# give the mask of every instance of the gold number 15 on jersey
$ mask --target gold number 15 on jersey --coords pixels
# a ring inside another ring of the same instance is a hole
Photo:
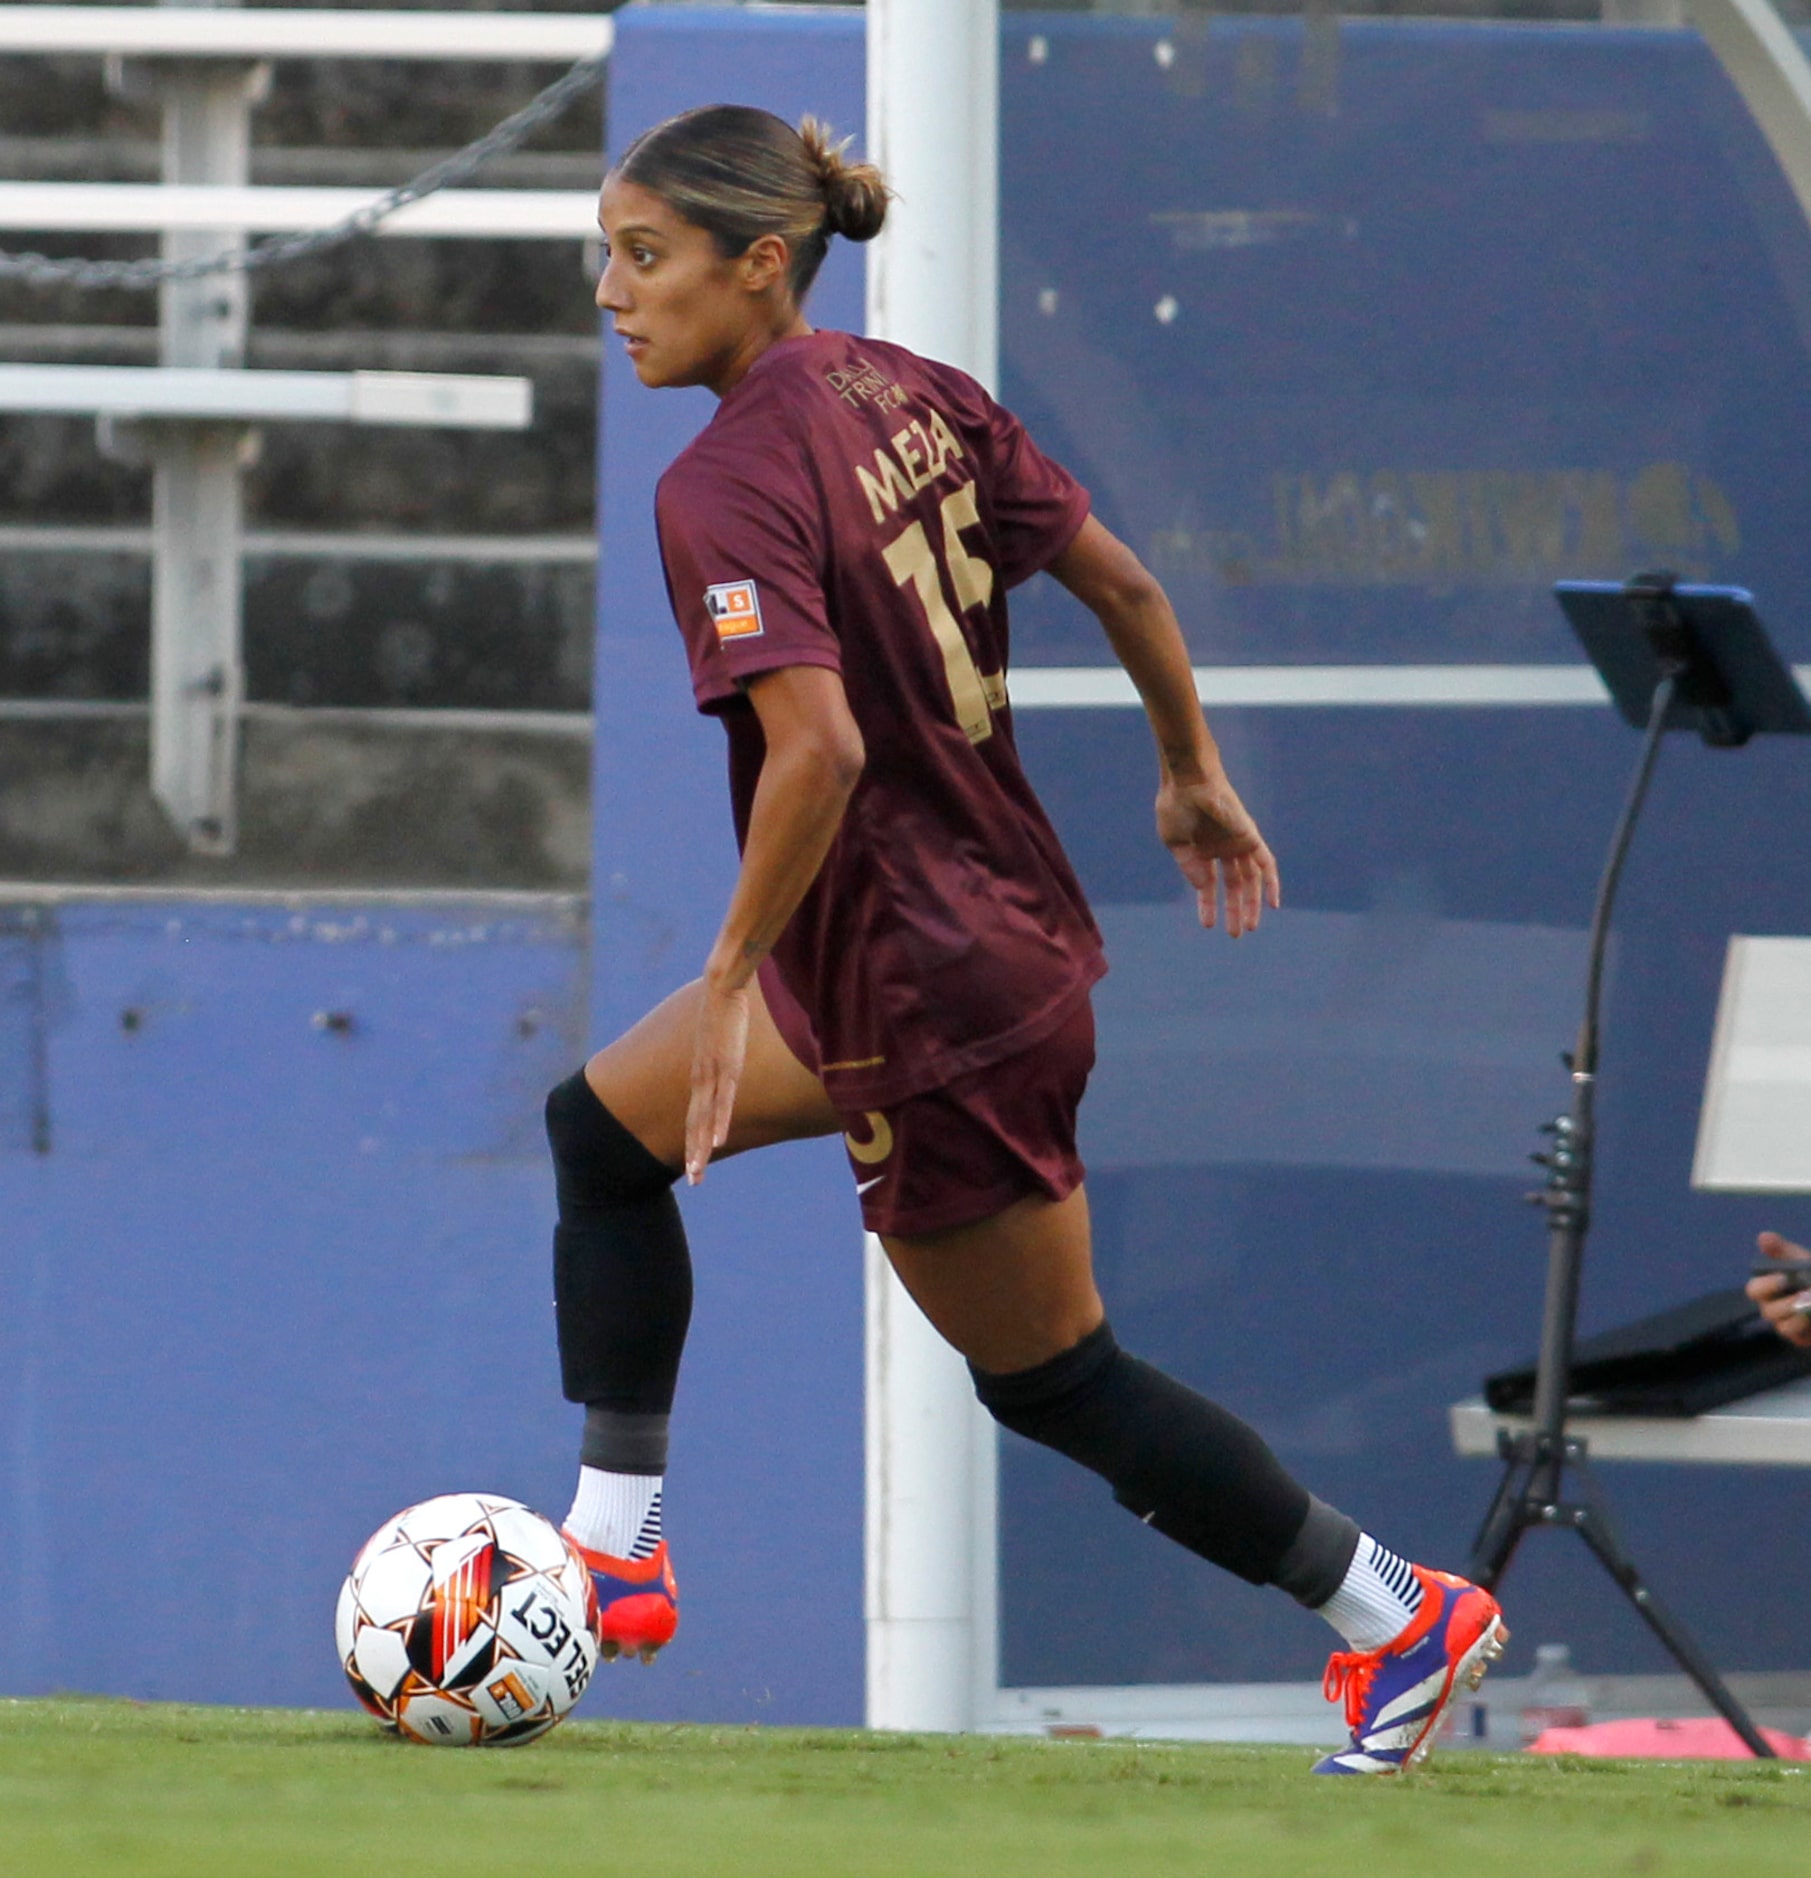
[[[992,710],[1006,704],[1004,675],[981,673],[955,614],[949,608],[940,574],[939,557],[922,522],[915,521],[884,549],[884,558],[898,586],[914,590],[941,652],[956,720],[971,742],[979,744],[992,734]],[[994,570],[988,563],[970,553],[959,536],[962,528],[980,525],[973,484],[964,483],[951,490],[941,503],[942,562],[962,610],[986,606],[993,595]]]

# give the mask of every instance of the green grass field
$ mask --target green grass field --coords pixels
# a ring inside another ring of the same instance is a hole
[[[1312,1780],[1306,1750],[575,1723],[522,1750],[481,1752],[409,1748],[353,1715],[54,1700],[0,1702],[0,1872],[265,1877],[293,1874],[530,1874],[691,1875],[974,1874],[983,1878],[1123,1878],[1152,1873],[1264,1878],[1361,1870],[1389,1878],[1572,1878],[1572,1874],[1804,1874],[1811,1869],[1811,1765],[1608,1763],[1451,1753],[1404,1780]]]

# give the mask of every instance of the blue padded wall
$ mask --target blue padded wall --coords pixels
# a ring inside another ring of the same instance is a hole
[[[466,903],[160,901],[0,903],[0,1562],[0,1690],[13,1695],[68,1690],[221,1702],[340,1705],[351,1700],[333,1654],[332,1605],[353,1551],[391,1511],[440,1491],[488,1487],[563,1514],[572,1437],[556,1391],[547,1254],[553,1212],[538,1110],[545,1089],[582,1047],[584,926],[580,903],[511,896]]]
[[[1577,662],[1549,583],[1660,564],[1753,587],[1788,657],[1810,660],[1811,238],[1776,167],[1708,51],[1692,33],[1391,22],[1081,20],[1009,15],[1003,50],[1003,391],[1166,581],[1202,664]],[[1285,913],[1237,949],[1189,933],[1168,860],[1146,836],[1150,767],[1143,725],[1113,712],[1020,713],[1021,742],[1106,925],[1117,967],[1100,992],[1102,1059],[1084,1118],[1103,1285],[1123,1338],[1252,1417],[1306,1481],[1418,1557],[1461,1564],[1497,1469],[1451,1456],[1445,1405],[1534,1347],[1546,1251],[1540,1220],[1520,1207],[1536,1123],[1563,1106],[1591,894],[1636,741],[1606,709],[1218,710],[1230,764],[1281,857]],[[1786,741],[1730,754],[1669,742],[1625,888],[1607,1004],[1599,1200],[1583,1295],[1587,1327],[1620,1322],[1740,1278],[1759,1225],[1807,1226],[1806,1206],[1691,1195],[1687,1175],[1726,934],[1811,931],[1811,755]],[[1003,1480],[1004,1679],[1015,1684],[1311,1677],[1326,1640],[1280,1600],[1194,1568],[1037,1451],[1008,1443]],[[1797,1667],[1805,1645],[1760,1587],[1802,1566],[1811,1493],[1800,1474],[1611,1467],[1606,1480],[1636,1555],[1725,1666]],[[1553,1637],[1593,1672],[1668,1666],[1580,1545],[1536,1535],[1507,1580],[1515,1655]],[[1018,664],[1106,662],[1094,627],[1046,581],[1020,596]],[[1138,1615],[1112,1630],[1069,1621],[1082,1599]]]
[[[696,1307],[675,1416],[666,1521],[681,1579],[684,1614],[680,1640],[655,1668],[603,1679],[593,1702],[634,1717],[854,1722],[862,1717],[862,1332],[860,1223],[839,1146],[812,1142],[722,1164],[683,1202],[696,1266]],[[702,968],[736,871],[719,727],[693,712],[683,653],[669,613],[653,534],[653,494],[659,475],[715,408],[708,392],[644,390],[615,344],[605,340],[601,415],[599,629],[596,675],[593,1035],[607,1041]],[[859,13],[752,14],[737,8],[628,9],[610,68],[608,128],[612,151],[676,111],[727,99],[766,106],[793,121],[810,110],[846,134],[864,123],[863,40]],[[813,294],[812,315],[822,324],[860,327],[863,283],[860,253],[837,242]]]
[[[330,1641],[333,1598],[354,1548],[392,1510],[435,1492],[474,1485],[510,1492],[559,1517],[570,1494],[579,1412],[559,1401],[547,1265],[553,1201],[539,1114],[546,1087],[697,967],[732,867],[712,727],[691,719],[650,544],[652,477],[701,418],[697,398],[625,400],[619,359],[607,387],[599,705],[599,883],[595,963],[580,903],[340,904],[124,899],[0,903],[0,1556],[0,1693],[87,1689],[131,1696],[267,1703],[346,1704]],[[656,1673],[628,1665],[597,1678],[586,1712],[728,1721],[856,1722],[862,1710],[859,1232],[836,1155],[825,1149],[720,1170],[692,1202],[701,1290],[668,1515],[686,1595],[684,1638]],[[860,22],[687,11],[622,16],[610,116],[619,139],[674,110],[734,94],[861,124]],[[835,319],[859,321],[859,259],[827,267],[818,302]],[[349,1011],[344,1032],[313,1019]]]

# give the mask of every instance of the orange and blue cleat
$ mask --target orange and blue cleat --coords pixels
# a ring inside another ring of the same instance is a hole
[[[1508,1635],[1497,1600],[1490,1593],[1454,1575],[1418,1566],[1413,1570],[1423,1589],[1422,1602],[1413,1619],[1391,1643],[1376,1651],[1336,1652],[1329,1661],[1322,1689],[1330,1702],[1344,1696],[1346,1720],[1351,1731],[1348,1746],[1319,1760],[1313,1771],[1326,1774],[1389,1774],[1402,1772],[1426,1755],[1432,1733],[1459,1686],[1477,1689],[1490,1665],[1501,1657]]]
[[[648,1663],[674,1638],[678,1625],[677,1586],[664,1538],[652,1554],[636,1561],[622,1559],[581,1546],[568,1532],[567,1536],[591,1573],[597,1603],[596,1632],[601,1656],[607,1660],[633,1655]]]

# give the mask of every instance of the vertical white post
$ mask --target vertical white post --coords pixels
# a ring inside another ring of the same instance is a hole
[[[236,775],[243,682],[241,616],[241,458],[253,436],[242,425],[161,425],[153,435],[152,781],[155,795],[194,851],[229,854],[236,844]],[[163,177],[166,182],[243,186],[249,179],[250,109],[267,75],[264,68],[214,60],[158,68],[154,81],[163,105]],[[168,367],[237,368],[244,364],[249,289],[242,273],[167,283],[160,290],[161,359]],[[211,258],[244,245],[240,232],[182,230],[165,233],[162,252],[168,260]]]
[[[151,447],[153,468],[152,729],[151,759],[153,792],[178,831],[196,853],[230,855],[236,846],[236,778],[242,682],[240,541],[242,514],[239,458],[246,433],[240,426],[186,422],[158,426]]]
[[[964,1364],[939,1338],[894,1280],[876,1239],[867,1240],[866,1553],[867,1720],[875,1728],[956,1731],[975,1725],[979,1692],[993,1685],[993,1430],[974,1399]],[[997,378],[998,0],[867,0],[867,150],[896,192],[885,229],[868,250],[867,331],[968,371],[991,388]]]
[[[867,250],[867,330],[968,371],[991,389],[998,378],[998,0],[871,0],[867,8],[867,151],[897,193],[882,234]]]

